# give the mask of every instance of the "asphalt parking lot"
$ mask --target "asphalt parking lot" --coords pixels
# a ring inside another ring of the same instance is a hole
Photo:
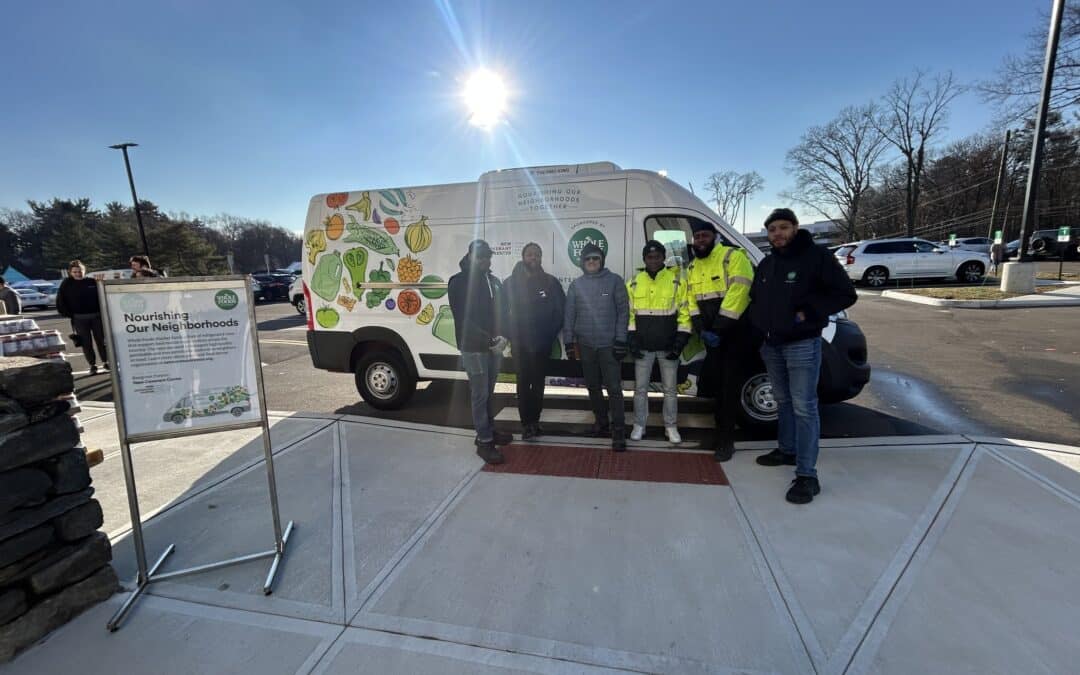
[[[822,435],[829,437],[955,433],[986,434],[1067,443],[1080,437],[1080,311],[1076,307],[1003,310],[950,310],[892,301],[865,291],[850,314],[867,336],[873,375],[870,383],[855,400],[822,408]],[[259,303],[257,313],[268,403],[271,409],[353,413],[421,423],[469,426],[467,388],[461,383],[442,382],[424,383],[406,410],[379,412],[360,401],[351,375],[313,370],[307,351],[304,320],[287,302]],[[81,352],[70,351],[80,399],[111,401],[110,381],[106,375],[89,376]],[[51,310],[30,312],[43,328],[54,328],[69,334],[68,322]],[[587,408],[584,398],[562,397],[549,403],[553,407]],[[498,408],[514,404],[511,385],[500,385]],[[708,411],[706,402],[684,401],[681,410]],[[742,438],[761,437],[747,432]]]

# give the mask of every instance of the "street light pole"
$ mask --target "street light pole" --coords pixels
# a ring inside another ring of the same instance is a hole
[[[1050,23],[1043,78],[1041,98],[1034,132],[1034,136],[1020,237],[1019,262],[1030,262],[1028,251],[1028,235],[1035,226],[1038,188],[1044,144],[1044,136],[1049,105],[1065,0],[1054,0]]]
[[[130,147],[137,147],[138,143],[129,142],[108,146],[112,149],[118,149],[122,151],[134,205],[134,207],[139,233],[144,255],[149,259],[150,255],[146,238],[133,178],[127,149]]]
[[[1011,130],[1006,130],[998,176],[992,207],[987,237],[992,239],[999,199],[1003,186],[1008,154],[1008,148],[1011,134]]]

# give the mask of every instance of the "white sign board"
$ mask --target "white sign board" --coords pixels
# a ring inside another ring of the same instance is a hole
[[[107,286],[105,295],[109,325],[116,351],[112,362],[117,366],[125,429],[128,436],[194,429],[207,430],[260,420],[256,358],[253,346],[247,290],[243,279],[143,283]]]

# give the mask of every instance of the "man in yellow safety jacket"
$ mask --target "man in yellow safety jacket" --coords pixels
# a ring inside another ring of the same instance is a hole
[[[714,413],[716,423],[712,444],[716,461],[728,461],[735,451],[733,436],[738,398],[739,377],[744,368],[747,355],[751,353],[751,333],[746,316],[753,279],[753,267],[744,249],[717,244],[717,232],[712,224],[701,221],[692,221],[694,258],[687,270],[687,293],[693,327],[706,346],[706,355],[698,383],[698,395],[714,397],[716,405]]]
[[[681,354],[691,336],[691,325],[685,287],[678,268],[665,268],[666,250],[662,243],[651,239],[645,245],[643,251],[644,270],[638,272],[627,285],[629,304],[629,347],[635,361],[634,422],[630,440],[638,441],[643,439],[648,415],[648,391],[654,361],[659,364],[664,397],[662,411],[666,437],[673,444],[682,442],[677,427],[677,373]]]

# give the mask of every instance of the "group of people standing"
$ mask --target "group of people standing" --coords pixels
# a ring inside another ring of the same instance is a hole
[[[86,266],[79,260],[72,260],[69,264],[67,277],[61,283],[57,292],[56,304],[58,313],[70,320],[76,345],[81,347],[84,356],[87,361],[90,375],[98,374],[98,359],[100,355],[103,370],[109,368],[109,359],[106,347],[96,280],[86,274]],[[136,255],[129,259],[133,278],[155,278],[160,275],[151,267],[148,256]]]
[[[723,243],[712,223],[693,221],[693,259],[686,270],[665,266],[667,251],[662,243],[650,239],[642,250],[643,267],[628,281],[605,267],[605,251],[590,243],[581,250],[582,275],[573,280],[564,295],[560,281],[543,270],[541,246],[531,242],[522,249],[522,258],[504,284],[490,272],[492,251],[484,240],[473,240],[460,263],[461,271],[449,280],[449,299],[464,370],[468,376],[478,455],[488,464],[506,461],[497,447],[512,442],[512,436],[494,428],[493,392],[505,349],[510,343],[517,373],[517,394],[523,441],[542,435],[539,424],[548,359],[557,358],[560,333],[567,359],[580,361],[594,417],[591,436],[610,437],[613,451],[626,451],[622,363],[629,354],[634,360],[635,384],[631,441],[643,439],[648,415],[648,392],[654,364],[658,364],[664,397],[662,411],[666,439],[673,444],[681,442],[677,421],[678,369],[683,351],[695,333],[705,345],[706,354],[698,382],[698,395],[714,398],[715,429],[709,445],[717,462],[733,457],[738,388],[752,350],[757,349],[767,369],[779,411],[777,448],[756,459],[763,466],[795,465],[795,477],[787,493],[788,502],[809,503],[820,490],[816,469],[820,431],[816,391],[821,358],[821,332],[831,316],[856,302],[854,286],[830,253],[816,245],[790,209],[775,209],[764,222],[773,251],[755,270],[746,251]]]

